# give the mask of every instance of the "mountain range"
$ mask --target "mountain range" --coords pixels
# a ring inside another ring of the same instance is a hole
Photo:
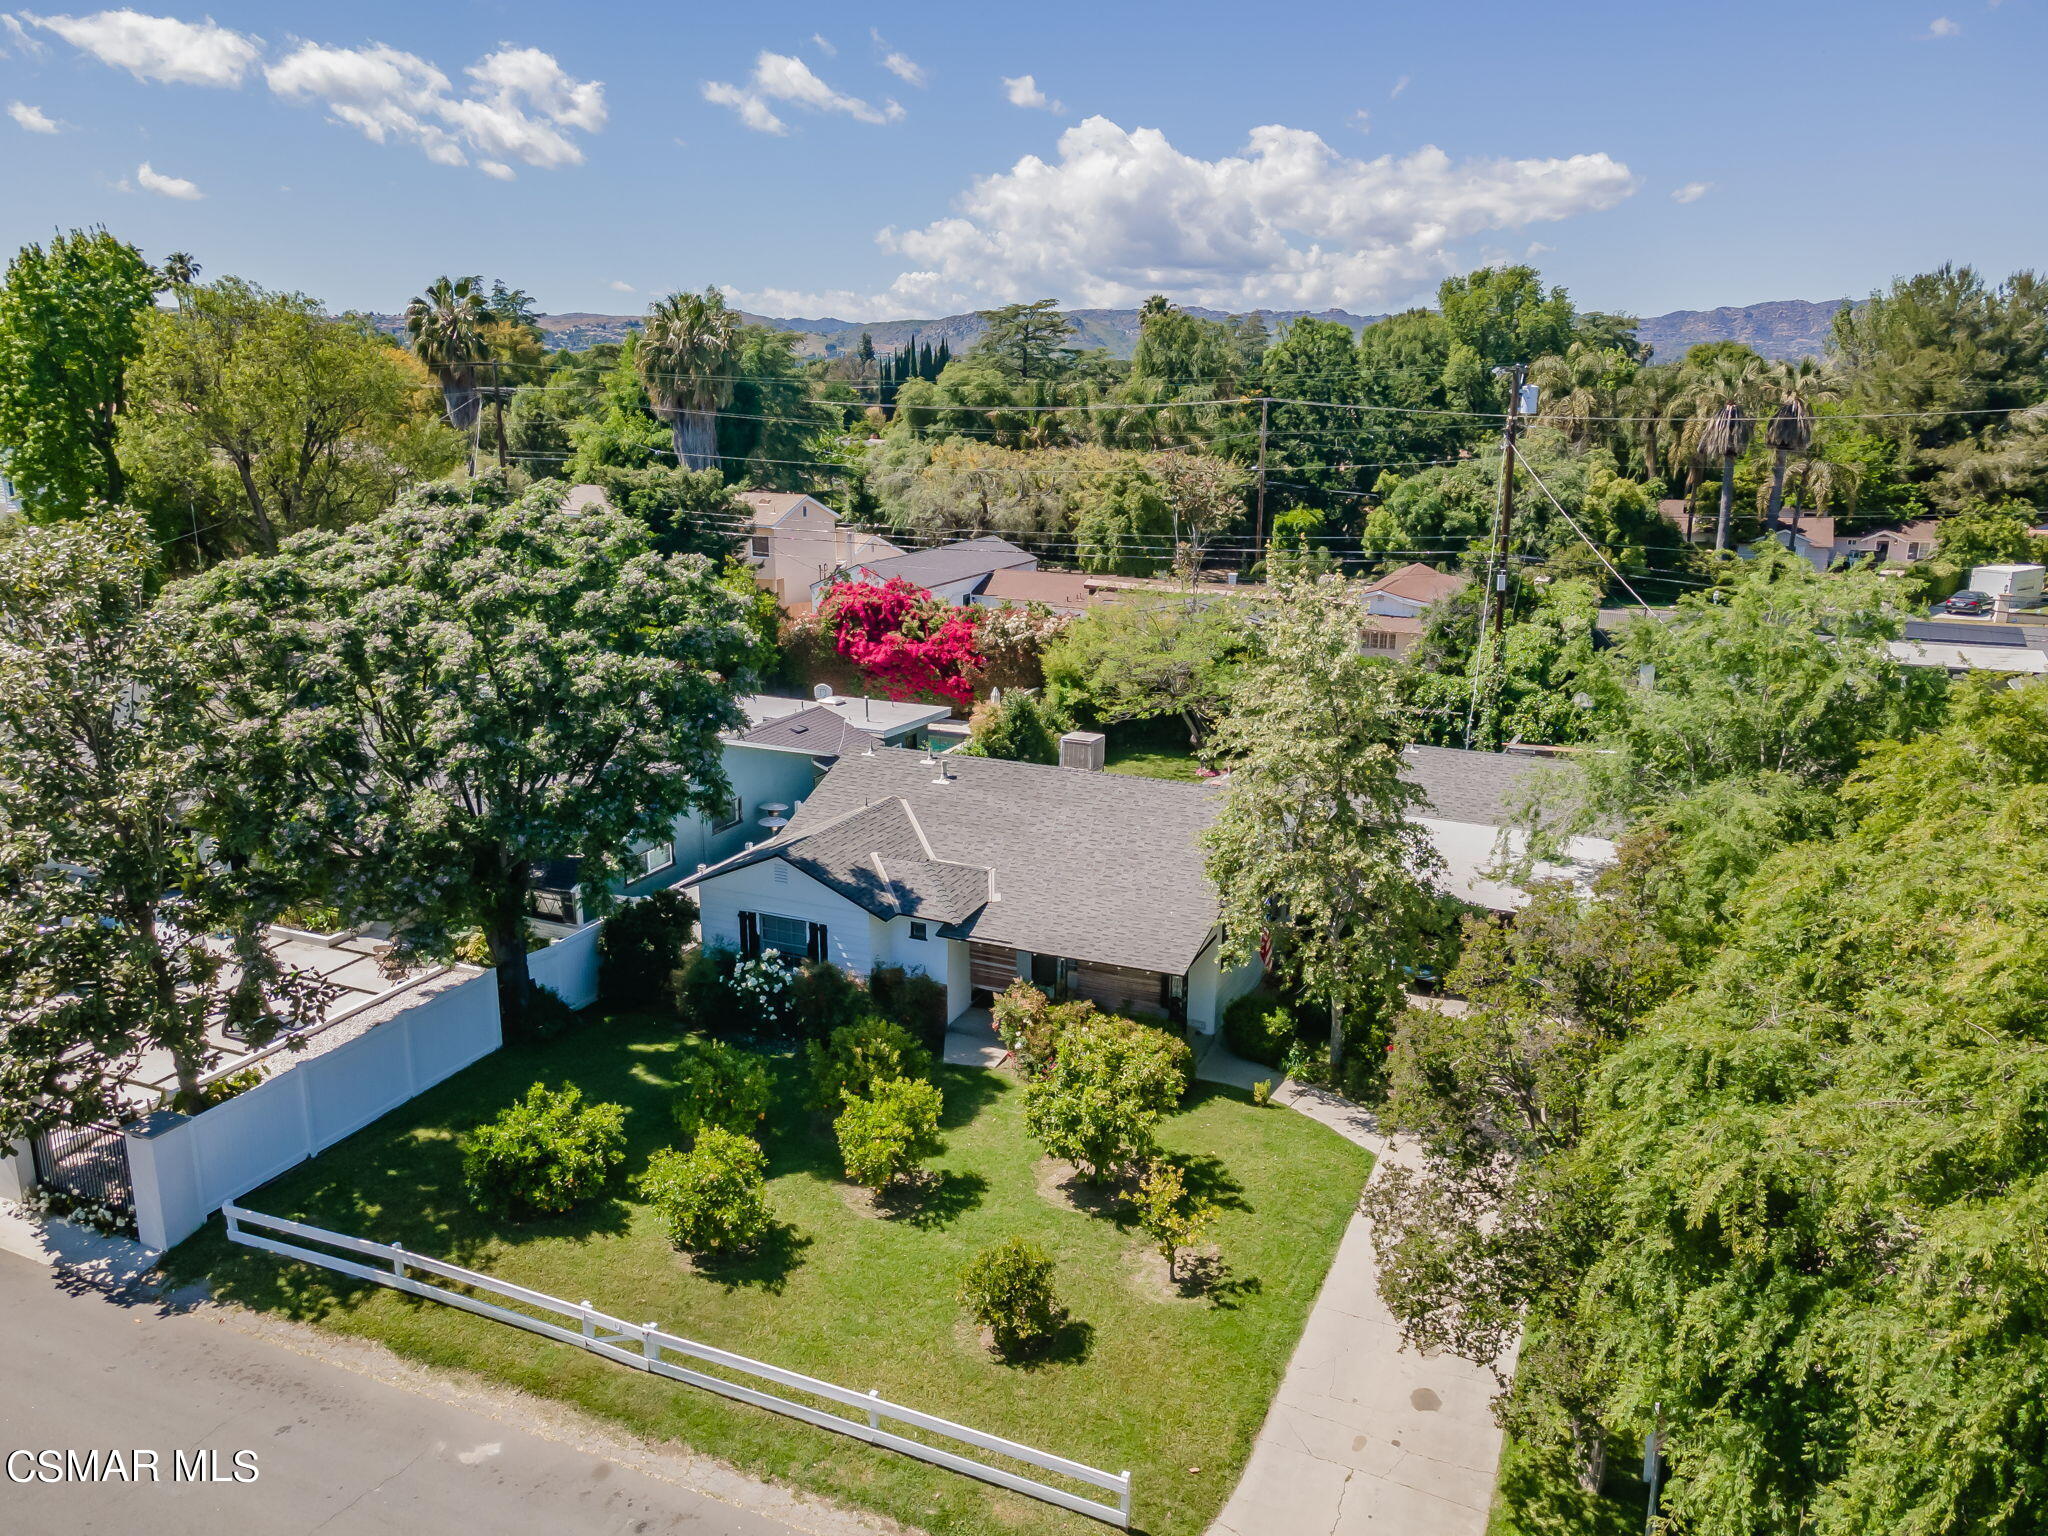
[[[1702,310],[1680,310],[1640,320],[1638,335],[1659,361],[1680,358],[1691,346],[1710,341],[1737,339],[1768,358],[1787,360],[1823,352],[1835,313],[1852,301],[1783,300]],[[971,345],[985,327],[979,315],[973,312],[936,318],[857,323],[834,318],[791,318],[743,314],[743,319],[798,334],[800,355],[829,358],[854,353],[864,332],[879,354],[895,350],[914,340],[934,344],[943,339],[956,355]],[[535,317],[553,345],[579,350],[601,342],[619,342],[639,324],[639,316],[575,312]],[[1065,312],[1075,329],[1073,346],[1104,349],[1114,356],[1128,358],[1135,346],[1139,322],[1137,309],[1080,309]],[[1272,329],[1307,314],[1360,331],[1384,317],[1334,310],[1314,311],[1253,310]],[[1232,318],[1224,312],[1190,306],[1188,313],[1211,320]],[[403,328],[398,316],[374,315],[377,324],[396,333]]]

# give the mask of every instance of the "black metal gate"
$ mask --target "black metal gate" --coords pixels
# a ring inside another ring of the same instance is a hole
[[[31,1138],[37,1183],[77,1200],[98,1203],[126,1214],[133,1215],[133,1191],[125,1139],[118,1129],[102,1126],[59,1127]]]

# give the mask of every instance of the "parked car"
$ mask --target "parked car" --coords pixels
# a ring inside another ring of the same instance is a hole
[[[1940,612],[1951,615],[1980,616],[1990,615],[1995,610],[1995,600],[1990,594],[1973,590],[1964,590],[1951,595],[1941,606]]]

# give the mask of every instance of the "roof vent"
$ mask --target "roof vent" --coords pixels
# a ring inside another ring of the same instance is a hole
[[[817,701],[822,703],[830,701],[835,694],[830,684],[821,683],[814,686],[812,697]]]

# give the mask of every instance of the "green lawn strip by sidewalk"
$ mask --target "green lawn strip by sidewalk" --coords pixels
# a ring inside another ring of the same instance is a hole
[[[946,1178],[923,1217],[879,1220],[850,1204],[832,1138],[800,1106],[802,1071],[794,1058],[775,1060],[780,1101],[769,1122],[770,1200],[785,1228],[760,1258],[706,1276],[690,1270],[630,1193],[562,1219],[517,1224],[480,1215],[463,1198],[455,1138],[541,1080],[627,1105],[631,1173],[672,1139],[670,1066],[681,1039],[670,1022],[632,1017],[596,1021],[544,1046],[506,1048],[244,1199],[250,1208],[388,1242],[801,1372],[1134,1477],[1136,1527],[1163,1536],[1197,1536],[1229,1495],[1370,1167],[1367,1154],[1300,1114],[1252,1107],[1246,1094],[1202,1084],[1161,1131],[1167,1149],[1191,1157],[1226,1207],[1215,1234],[1232,1279],[1223,1303],[1158,1299],[1135,1277],[1145,1244],[1127,1219],[1074,1212],[1039,1193],[1038,1150],[1021,1129],[1021,1086],[1008,1074],[946,1068]],[[217,1296],[379,1341],[406,1355],[565,1401],[655,1438],[672,1439],[746,1469],[937,1532],[1082,1531],[1095,1523],[1013,1493],[437,1304],[228,1243],[218,1217],[166,1261],[176,1277],[211,1279]],[[1047,1360],[1009,1367],[983,1353],[954,1295],[957,1271],[981,1248],[1015,1234],[1043,1244],[1058,1260],[1058,1286],[1079,1325]]]

